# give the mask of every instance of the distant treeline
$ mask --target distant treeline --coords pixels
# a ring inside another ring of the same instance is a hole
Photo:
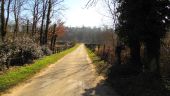
[[[84,43],[88,43],[92,44],[92,43],[96,44],[111,43],[112,43],[113,39],[117,38],[116,37],[114,31],[113,33],[113,29],[105,27],[106,28],[102,28],[92,27],[94,28],[86,27],[67,27],[66,29],[67,31],[63,37],[59,38],[60,39],[66,41],[72,41]]]

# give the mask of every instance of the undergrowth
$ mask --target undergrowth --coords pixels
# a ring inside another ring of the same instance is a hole
[[[88,55],[92,61],[92,62],[95,66],[96,70],[99,75],[107,76],[108,69],[110,66],[106,61],[105,63],[103,59],[102,61],[101,58],[96,55],[93,51],[88,48],[86,48]]]

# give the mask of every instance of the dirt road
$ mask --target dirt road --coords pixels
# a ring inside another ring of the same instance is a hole
[[[101,80],[102,78],[96,75],[95,72],[94,68],[88,56],[83,44],[82,44],[73,52],[67,55],[63,58],[54,64],[51,65],[47,68],[25,83],[9,91],[10,92],[3,95],[4,96],[117,96],[111,89],[104,85],[102,85]]]

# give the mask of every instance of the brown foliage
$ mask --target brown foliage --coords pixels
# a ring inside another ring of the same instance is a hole
[[[60,19],[59,21],[58,19],[57,24],[55,24],[53,28],[51,25],[50,31],[48,35],[50,37],[55,36],[60,37],[64,35],[65,30],[64,21],[63,23]]]

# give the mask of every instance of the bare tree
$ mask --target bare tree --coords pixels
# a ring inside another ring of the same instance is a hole
[[[54,52],[55,43],[56,43],[57,34],[55,34],[56,32],[56,25],[55,23],[53,29],[52,33],[51,42],[50,49]]]
[[[5,34],[6,36],[5,25],[5,17],[4,10],[5,12],[4,8],[5,2],[4,0],[1,0],[1,34],[2,40],[4,43]]]
[[[111,16],[113,23],[113,28],[115,31],[115,29],[117,22],[118,17],[117,10],[118,4],[116,0],[104,0],[105,3],[108,9],[108,11]]]
[[[117,10],[118,6],[119,6],[117,1],[115,0],[104,0],[108,9],[108,11],[111,16],[113,24],[113,31],[114,29],[112,37],[113,41],[113,49],[115,46],[115,52],[117,64],[121,64],[121,54],[123,47],[123,45],[121,41],[118,36],[117,37],[115,33],[116,29],[116,26],[118,22],[118,15]]]
[[[37,30],[36,31],[37,27],[37,24],[41,16],[39,15],[40,13],[39,6],[40,8],[40,0],[34,0],[33,13],[33,18],[32,31],[32,36],[34,36],[34,34],[35,34]]]
[[[44,22],[47,8],[47,0],[43,0],[42,5],[43,5],[42,12],[42,18],[41,22],[40,35],[40,45],[44,45],[44,27],[43,29],[44,25]]]
[[[52,1],[50,0],[48,2],[47,18],[46,21],[46,27],[44,37],[44,44],[47,44],[48,37],[48,33],[49,25],[51,21],[50,20],[50,15],[52,11]]]
[[[51,21],[51,19],[53,15],[52,13],[55,12],[57,12],[61,9],[63,8],[59,8],[56,10],[55,11],[56,7],[56,6],[60,6],[60,4],[65,0],[43,0],[42,5],[43,3],[42,14],[42,18],[40,32],[40,45],[46,45],[48,41],[48,34],[49,28]]]
[[[85,6],[86,7],[88,8],[96,5],[98,1],[99,0],[88,0],[88,1]]]
[[[26,31],[28,35],[29,32],[29,20],[27,20],[27,24],[26,28],[27,26]]]
[[[5,28],[6,34],[8,29],[8,24],[10,12],[10,8],[12,0],[8,0],[7,7],[7,13],[6,11],[7,16],[5,22]]]
[[[15,22],[14,33],[14,37],[17,36],[17,32],[19,31],[19,20],[21,12],[21,8],[23,5],[24,4],[24,0],[14,0],[13,5],[13,11]]]

